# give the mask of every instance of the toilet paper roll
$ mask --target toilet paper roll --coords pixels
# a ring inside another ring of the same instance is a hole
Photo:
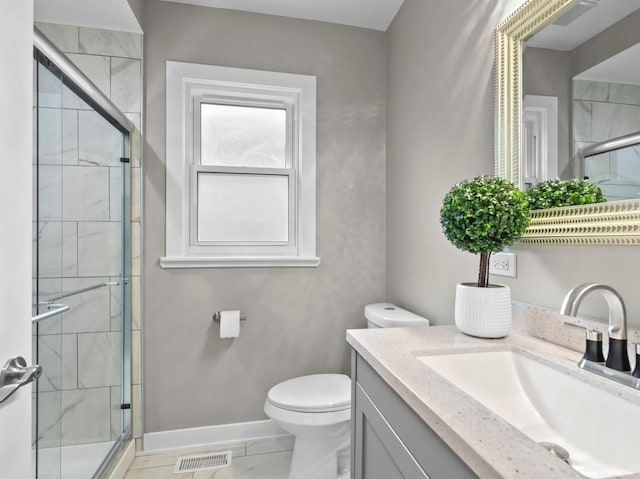
[[[220,318],[220,338],[234,338],[239,336],[240,332],[240,310],[232,310],[230,311],[221,311]]]

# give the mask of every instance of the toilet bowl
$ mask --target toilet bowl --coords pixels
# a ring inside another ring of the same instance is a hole
[[[284,430],[295,436],[294,450],[288,479],[345,479],[349,477],[348,454],[343,464],[338,465],[338,456],[350,447],[351,385],[350,377],[342,374],[316,374],[289,379],[274,386],[269,390],[264,406],[265,414]],[[429,326],[428,320],[389,303],[378,303],[365,306],[365,314],[369,328],[383,328],[409,326]]]
[[[265,414],[288,433],[295,435],[295,441],[290,470],[289,479],[336,479],[338,475],[338,451],[349,447],[350,430],[351,382],[348,376],[340,374],[317,374],[290,379],[278,384],[270,389],[264,407]]]

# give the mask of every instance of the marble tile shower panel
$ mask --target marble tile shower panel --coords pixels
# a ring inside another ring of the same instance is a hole
[[[596,156],[585,158],[585,167],[584,171],[585,175],[589,177],[589,180],[593,183],[599,184],[609,182],[610,178],[610,153],[604,153]]]
[[[123,175],[123,169],[122,165],[108,168],[109,172],[109,221],[123,221],[123,206],[124,202],[123,197],[124,192]]]
[[[131,33],[80,27],[79,30],[79,52],[97,55],[105,55],[141,59],[142,57],[142,36],[139,34]]]
[[[592,103],[588,101],[579,101],[574,101],[574,112],[573,116],[574,122],[573,126],[574,132],[574,141],[592,141]]]
[[[115,58],[111,57],[111,99],[118,108],[124,112],[139,112],[141,103],[140,91],[141,73],[141,61],[129,58]]]
[[[77,388],[78,367],[77,348],[77,335],[73,334],[41,335],[38,340],[38,362],[43,368],[43,372],[38,384],[39,391],[55,391],[73,389]]]
[[[64,446],[97,442],[109,441],[111,434],[111,417],[103,413],[110,409],[110,387],[70,390],[61,392],[62,404],[60,420],[61,424],[61,445]]]
[[[104,93],[108,96],[110,89],[110,61],[109,57],[93,55],[75,54],[70,53],[66,56]],[[63,91],[63,104],[64,108],[88,110],[93,109],[83,101],[73,92],[65,87]]]
[[[123,295],[121,287],[116,286],[114,287],[109,287],[110,303],[110,331],[121,331],[123,319],[122,315],[123,309]],[[121,279],[117,277],[112,277],[109,281],[118,281]]]
[[[122,365],[122,342],[121,335],[117,332],[104,332],[100,333],[84,333],[78,335],[78,388],[90,388],[114,386],[120,385],[121,381],[120,377]]]
[[[79,111],[79,162],[81,165],[102,166],[121,166],[120,159],[122,155],[122,134],[117,130],[97,113],[93,111]]]
[[[62,224],[63,243],[62,248],[62,277],[77,277],[78,273],[77,264],[77,223],[65,221]]]
[[[36,25],[44,35],[62,51],[69,53],[78,53],[78,27],[76,26],[55,24],[36,22]]]
[[[63,221],[62,206],[62,200],[63,196],[62,185],[62,178],[63,172],[61,166],[48,165],[44,164],[38,167],[37,171],[37,175],[34,175],[34,187],[38,191],[37,212],[39,221]]]
[[[611,158],[610,179],[612,183],[627,185],[635,185],[640,184],[640,145],[635,146],[622,149],[611,153]]]
[[[109,287],[103,287],[65,298],[65,303],[72,307],[68,312],[63,314],[62,329],[63,333],[77,333],[108,332],[110,329],[110,296]],[[65,292],[69,292],[88,287],[109,281],[109,277],[92,277],[88,278],[64,278],[63,283]]]
[[[591,140],[596,142],[603,141],[639,131],[640,129],[640,106],[595,102],[592,105],[592,136]]]
[[[640,185],[629,185],[607,184],[599,184],[600,187],[604,195],[609,201],[613,201],[627,199],[631,199],[640,198]]]
[[[36,280],[33,280],[33,301],[36,302],[36,290],[38,291],[40,299],[50,297],[61,292],[63,286],[63,282],[62,278],[57,277],[55,278],[40,278]],[[62,317],[65,314],[61,315],[55,316],[46,321],[39,323],[38,328],[38,332],[40,335],[47,334],[62,334]],[[34,335],[36,330],[34,329]],[[43,312],[44,310],[39,311]]]
[[[118,222],[80,222],[78,226],[78,270],[79,276],[120,276],[122,268],[122,224]]]
[[[577,100],[584,100],[600,102],[614,103],[634,105],[640,105],[640,87],[637,85],[612,83],[582,80],[574,80],[573,85],[573,98]]]
[[[37,134],[38,140],[38,148],[37,152],[40,165],[60,165],[62,162],[62,152],[63,148],[62,143],[62,114],[63,110],[58,108],[38,108]]]
[[[60,419],[62,411],[62,391],[57,391],[45,392],[39,392],[38,417],[38,448],[56,447],[60,447],[61,421]]]
[[[62,163],[65,165],[78,165],[78,110],[63,110],[62,125]]]
[[[55,278],[61,276],[62,266],[62,223],[58,221],[49,221],[47,222],[41,222],[37,224],[38,245],[37,248],[37,261],[38,273],[40,278]]]
[[[640,105],[640,86],[637,85],[609,83],[610,91],[609,101],[613,103],[617,103],[633,105]]]
[[[34,62],[34,85],[37,78],[38,89],[34,89],[35,96],[33,105],[39,108],[48,108],[59,109],[63,107],[63,85],[59,77],[43,66]]]
[[[37,358],[34,357],[34,362],[37,362],[43,369],[42,374],[38,381],[38,391],[60,391],[62,383],[61,379],[62,375],[62,368],[61,364],[62,358],[62,348],[61,339],[62,335],[58,335],[36,336],[32,336],[33,352],[35,356],[37,350]]]
[[[609,101],[610,92],[609,83],[580,80],[573,80],[573,96],[574,100],[605,101]]]
[[[63,171],[63,217],[65,221],[78,221],[82,222],[109,221],[110,217],[110,168],[104,167],[80,166],[64,166]]]
[[[122,403],[122,388],[119,386],[112,386],[110,389],[110,412],[111,434],[111,440],[115,440],[119,438],[122,431],[122,426],[121,422],[122,411],[120,407]]]

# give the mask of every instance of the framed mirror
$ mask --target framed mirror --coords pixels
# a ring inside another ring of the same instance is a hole
[[[603,185],[624,170],[625,174],[632,168],[638,168],[638,178],[625,191],[625,200],[616,199],[621,188],[610,188],[610,202],[533,211],[531,225],[520,241],[526,243],[569,244],[640,244],[640,146],[631,139],[626,140],[628,150],[637,150],[637,159],[628,153],[618,153],[614,162],[611,151],[619,150],[620,146],[609,148],[612,139],[634,136],[614,125],[618,117],[638,115],[637,126],[625,125],[631,133],[640,132],[640,70],[638,74],[638,101],[634,100],[635,89],[625,87],[627,79],[621,81],[593,76],[592,70],[606,61],[606,57],[618,57],[617,64],[631,68],[640,63],[623,57],[640,42],[640,0],[528,0],[497,27],[495,39],[496,58],[495,71],[495,174],[507,178],[523,188],[539,180],[540,171],[551,179],[557,175],[564,179],[590,176],[589,180]],[[588,118],[585,110],[602,110],[601,100],[609,100],[614,89],[620,99],[626,94],[624,106],[613,105],[601,119]],[[533,100],[526,89],[536,83],[536,76],[544,79],[557,90],[546,96],[534,91]],[[523,151],[528,157],[544,147],[543,167],[534,168],[523,159]],[[605,131],[585,137],[585,124],[589,128],[597,122],[609,124]],[[563,45],[554,53],[553,43],[536,43],[547,36]],[[532,147],[532,140],[541,135],[545,138],[540,147]],[[533,68],[528,62],[528,56],[534,57]],[[526,97],[528,103],[526,115],[523,110]],[[613,5],[613,13],[603,11]],[[584,158],[584,151],[595,156]],[[585,27],[592,22],[597,26]]]

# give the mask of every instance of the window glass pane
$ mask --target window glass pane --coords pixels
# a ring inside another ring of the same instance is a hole
[[[206,165],[262,167],[275,167],[282,168],[286,166],[286,110],[280,109],[225,105],[201,103],[201,164]]]
[[[225,242],[288,242],[289,191],[288,193],[288,176],[272,175],[200,173],[198,175],[198,212],[197,217],[198,241]]]

